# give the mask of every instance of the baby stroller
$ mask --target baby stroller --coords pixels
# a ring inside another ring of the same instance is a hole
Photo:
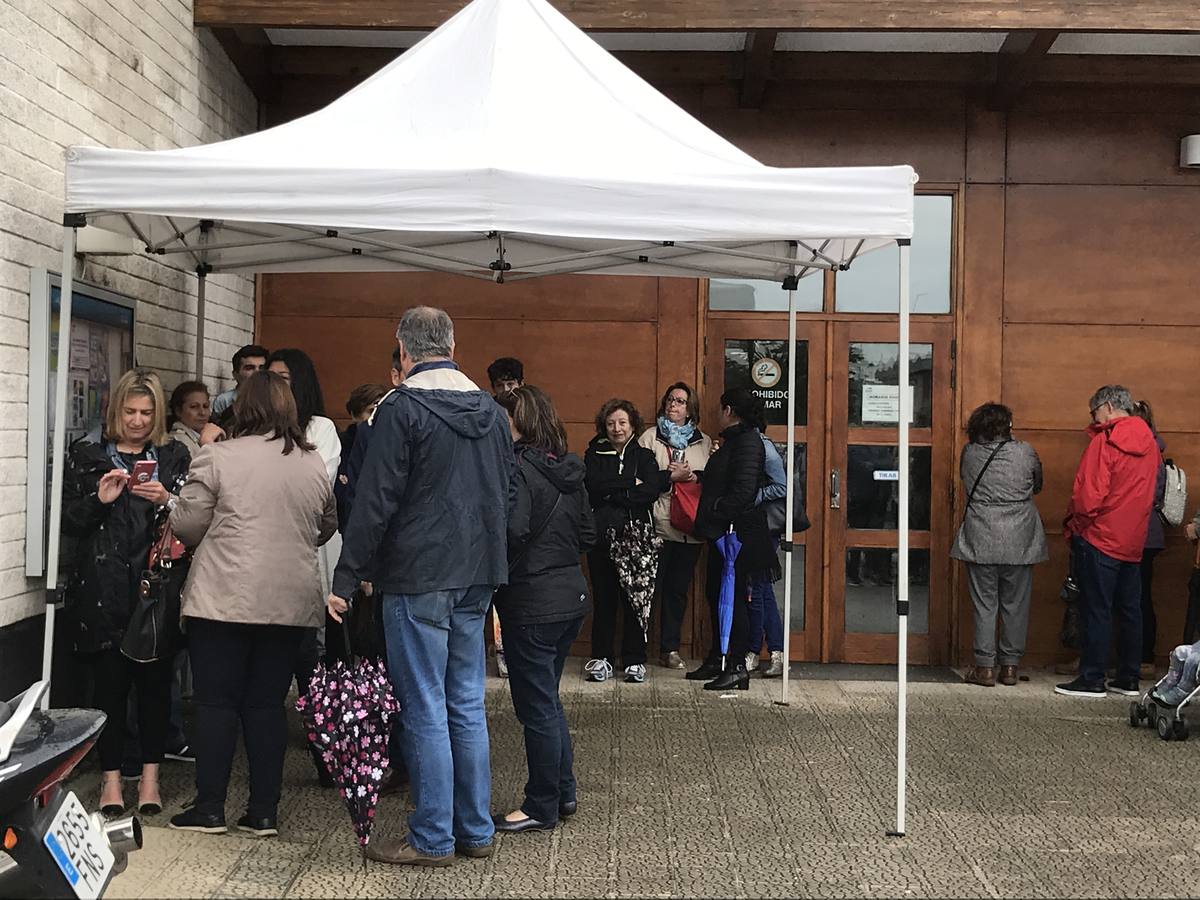
[[[1170,666],[1166,675],[1137,701],[1131,702],[1129,714],[1130,725],[1136,728],[1144,721],[1157,732],[1162,740],[1186,740],[1189,734],[1188,722],[1184,715],[1184,709],[1200,697],[1200,640],[1196,643],[1180,645],[1171,654]]]

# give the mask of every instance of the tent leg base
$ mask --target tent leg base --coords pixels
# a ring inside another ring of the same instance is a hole
[[[904,831],[889,830],[885,832],[885,836],[892,838],[903,838],[907,835]]]
[[[777,700],[772,703],[778,706],[783,706],[785,707],[790,706],[790,702]]]

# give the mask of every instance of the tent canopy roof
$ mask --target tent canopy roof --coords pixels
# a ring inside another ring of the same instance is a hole
[[[66,210],[105,228],[126,232],[157,252],[189,254],[217,271],[436,269],[493,278],[500,272],[543,274],[562,271],[676,275],[721,274],[777,278],[789,273],[789,258],[832,268],[883,242],[912,236],[914,172],[908,166],[801,169],[765,167],[695,119],[634,74],[544,0],[476,0],[399,58],[323,110],[272,129],[205,146],[163,151],[135,151],[76,147],[68,151]]]

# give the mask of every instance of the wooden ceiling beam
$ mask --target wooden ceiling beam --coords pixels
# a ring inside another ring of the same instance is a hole
[[[1036,31],[1014,31],[1008,35],[997,56],[997,79],[990,92],[989,105],[994,110],[1008,110],[1021,93],[1037,79],[1038,73],[1059,33],[1053,30]]]
[[[758,29],[797,30],[868,30],[907,31],[973,30],[999,32],[1025,29],[1066,31],[1200,33],[1200,5],[1193,0],[1161,0],[1133,5],[1126,0],[1044,0],[1033,5],[1025,0],[769,0],[551,0],[577,25],[591,30],[660,31],[690,30],[739,31]],[[264,27],[433,29],[464,7],[466,0],[194,0],[194,21],[197,26],[225,27],[248,26]]]
[[[247,85],[260,103],[270,103],[278,96],[278,83],[271,70],[271,58],[274,48],[263,28],[241,26],[212,29],[213,34]]]
[[[976,53],[774,52],[769,76],[773,82],[873,82],[957,84],[988,87],[997,81],[998,63],[996,54]],[[1037,69],[1036,82],[1150,85],[1200,85],[1200,57],[1063,55],[1047,55]],[[277,80],[308,76],[329,78],[349,87],[383,67],[402,52],[395,48],[374,48],[275,46],[270,50],[270,75]],[[744,79],[746,60],[744,52],[699,51],[621,51],[614,55],[652,84],[713,84],[732,83]]]
[[[777,30],[755,30],[747,33],[743,52],[744,68],[739,103],[741,108],[753,109],[761,106],[770,75],[778,34]]]

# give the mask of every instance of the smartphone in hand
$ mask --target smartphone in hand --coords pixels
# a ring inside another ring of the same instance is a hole
[[[143,484],[155,480],[155,474],[157,467],[157,463],[152,460],[140,460],[135,463],[131,475],[131,484],[136,485]]]

